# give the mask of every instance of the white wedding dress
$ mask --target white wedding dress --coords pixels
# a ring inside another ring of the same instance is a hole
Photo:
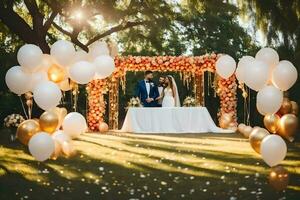
[[[162,107],[180,107],[180,101],[177,86],[175,79],[172,76],[168,75],[172,80],[173,85],[174,89],[175,97],[173,95],[172,89],[170,88],[165,88],[163,92],[164,92],[164,96],[162,102]]]
[[[175,107],[175,98],[173,97],[173,93],[171,88],[165,88],[164,91],[164,97],[162,103],[162,107]]]

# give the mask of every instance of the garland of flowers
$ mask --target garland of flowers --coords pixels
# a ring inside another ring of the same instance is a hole
[[[115,65],[116,69],[111,78],[119,81],[123,89],[125,88],[126,78],[126,71],[133,71],[135,72],[148,70],[164,72],[171,71],[182,72],[185,76],[190,75],[190,76],[201,75],[206,71],[215,72],[215,65],[216,61],[220,56],[220,54],[211,53],[213,54],[206,54],[202,56],[188,57],[190,56],[155,56],[151,57],[147,56],[137,56],[115,57]],[[103,117],[105,113],[105,103],[103,99],[104,90],[103,88],[107,88],[109,80],[95,80],[88,84],[89,92],[89,102],[88,123],[91,131],[97,131],[99,123],[103,121]],[[236,106],[237,108],[236,89],[237,87],[234,75],[228,79],[219,79],[216,85],[215,89],[220,98],[220,111],[218,114],[220,118],[223,114],[228,114],[232,116],[232,122],[236,124]],[[185,80],[192,80],[192,78],[185,77]],[[103,100],[99,100],[101,96]]]
[[[87,89],[88,95],[88,104],[89,108],[87,116],[87,120],[89,128],[92,131],[98,131],[99,129],[99,125],[102,121],[103,123],[103,118],[105,114],[106,106],[106,102],[104,99],[104,94],[106,94],[108,89],[106,79],[102,80],[94,80],[89,83],[86,89]]]

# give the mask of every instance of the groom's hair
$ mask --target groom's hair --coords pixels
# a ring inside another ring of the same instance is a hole
[[[152,74],[153,72],[149,70],[145,71],[145,76],[149,75],[147,74]]]

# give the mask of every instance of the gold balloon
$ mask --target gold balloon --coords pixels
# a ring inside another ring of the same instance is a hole
[[[286,189],[287,185],[288,187],[289,180],[289,176],[288,172],[284,167],[280,166],[276,166],[276,167],[271,168],[271,170],[269,174],[269,184],[275,189],[279,191]]]
[[[61,126],[64,119],[67,114],[67,112],[66,108],[63,107],[63,108],[56,107],[51,109],[48,111],[55,112],[53,113],[57,114],[59,121],[56,129],[59,129]]]
[[[30,119],[25,121],[20,124],[17,130],[17,137],[22,144],[27,145],[31,137],[36,134],[36,133],[40,131],[40,127],[38,122],[34,120]]]
[[[106,125],[108,124],[104,122],[100,122],[99,127],[99,131],[100,133],[104,133],[108,131],[109,129],[108,125]]]
[[[264,125],[271,133],[275,133],[279,130],[280,126],[279,127],[280,117],[276,114],[267,114],[267,116],[266,114],[264,118],[263,122],[264,120]]]
[[[250,135],[253,129],[251,126],[246,126],[243,131],[242,134],[243,132],[244,137],[249,138]]]
[[[299,108],[297,102],[293,101],[291,101],[292,107],[292,112],[291,113],[295,115],[298,115],[299,111]]]
[[[53,64],[48,70],[47,72],[49,80],[54,82],[57,83],[61,82],[61,81],[65,80],[66,74],[65,68],[64,70],[63,68],[58,66],[58,65]]]
[[[54,133],[57,127],[59,122],[59,118],[57,114],[55,112],[47,111],[40,116],[40,120],[39,121],[41,130],[46,132],[49,133]]]
[[[228,114],[229,113],[225,113],[223,114],[222,114],[220,118],[220,122],[218,123],[220,123],[220,127],[224,129],[227,129],[230,125],[230,124],[232,121],[232,115]]]
[[[238,132],[242,134],[243,134],[244,130],[246,127],[246,125],[242,123],[238,125]]]
[[[265,137],[268,135],[269,135],[269,133],[266,129],[262,128],[254,128],[251,133],[249,137],[249,140],[252,147],[257,153],[260,153],[260,146],[263,139]]]
[[[298,118],[293,114],[287,114],[283,116],[282,117],[280,120],[280,127],[278,132],[278,136],[279,135],[289,140],[289,141],[293,141],[294,139],[294,135],[296,134],[298,126]]]
[[[279,110],[279,111],[282,115],[291,113],[292,109],[292,105],[289,99],[288,98],[284,98],[280,109]]]

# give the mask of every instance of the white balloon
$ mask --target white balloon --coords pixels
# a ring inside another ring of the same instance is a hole
[[[280,108],[282,104],[283,100],[283,92],[271,85],[267,86],[266,86],[259,91],[257,95],[257,108],[259,112],[263,115],[269,114],[273,114],[277,112]]]
[[[297,80],[298,76],[298,74],[297,70],[292,63],[286,60],[282,60],[284,61],[280,61],[279,63],[274,69],[272,73],[272,82],[275,86],[283,91],[285,91],[291,88]]]
[[[80,84],[86,84],[92,80],[95,74],[95,67],[92,63],[85,61],[79,61],[71,66],[69,70],[69,74],[71,79],[76,82]]]
[[[236,63],[234,59],[231,56],[227,55],[223,55],[217,60],[216,65],[216,71],[222,78],[226,79],[230,77],[234,72],[236,68]]]
[[[94,42],[89,48],[89,53],[88,53],[91,60],[93,60],[99,56],[104,55],[109,55],[109,51],[107,43],[102,41],[96,41],[98,42]]]
[[[50,81],[44,81],[42,82],[41,82],[34,88],[33,93],[34,100],[41,109],[47,110],[55,107],[59,104],[62,94],[60,88],[54,83]]]
[[[252,60],[254,61],[248,63],[247,68],[244,69],[245,71],[246,76],[244,77],[245,81],[245,84],[250,88],[256,91],[257,91],[264,87],[268,82],[270,75],[270,70],[269,66],[265,63],[261,61],[256,60]]]
[[[113,73],[115,69],[115,65],[114,60],[112,57],[105,55],[104,55],[96,58],[93,63],[96,69],[96,72],[95,79],[103,79],[108,77]]]
[[[38,70],[39,66],[42,61],[43,53],[41,49],[37,46],[32,44],[24,44],[19,50],[17,54],[17,59],[19,63],[26,72],[34,72]]]
[[[63,145],[64,142],[70,142],[71,140],[70,136],[62,131],[63,130],[58,130],[52,134],[52,138],[56,141],[61,145]]]
[[[251,56],[243,56],[238,63],[237,68],[235,73],[236,77],[239,82],[244,83],[247,75],[246,72],[246,70],[250,62],[254,61],[254,58]]]
[[[50,53],[59,65],[65,66],[71,64],[73,59],[75,55],[75,49],[72,43],[68,41],[62,40],[60,40],[56,42],[51,46],[51,50]]]
[[[44,132],[40,132],[32,136],[28,144],[29,150],[29,151],[34,158],[39,161],[43,161],[47,160],[51,156],[55,149],[55,144],[51,136],[48,134]]]
[[[279,60],[279,56],[278,54],[274,49],[270,48],[266,47],[268,48],[263,48],[258,51],[255,57],[258,60],[262,61],[266,63],[272,68],[276,66],[278,64]]]
[[[87,61],[89,60],[88,53],[82,50],[77,51],[75,53],[75,57],[74,55],[73,62],[71,63],[75,63],[81,61]]]
[[[48,54],[43,54],[42,59],[42,60],[39,66],[38,71],[42,71],[47,72],[49,68],[53,65],[54,62],[52,57]]]
[[[63,121],[62,125],[64,132],[70,136],[71,138],[75,138],[86,131],[87,127],[86,121],[84,117],[80,113],[76,112],[72,112],[68,114],[67,114]]]
[[[30,90],[30,74],[28,74],[23,71],[22,70],[20,66],[14,66],[7,71],[5,78],[6,83],[9,89],[14,93],[20,95]]]
[[[281,161],[283,161],[286,156],[287,151],[287,147],[285,142],[280,136],[273,134],[266,136],[262,141],[260,149],[261,154],[264,161],[271,167],[278,165]]]
[[[36,86],[41,82],[46,81],[48,81],[48,76],[46,72],[42,71],[37,71],[39,72],[36,72],[32,74],[31,75],[30,87],[30,91],[33,91]]]

